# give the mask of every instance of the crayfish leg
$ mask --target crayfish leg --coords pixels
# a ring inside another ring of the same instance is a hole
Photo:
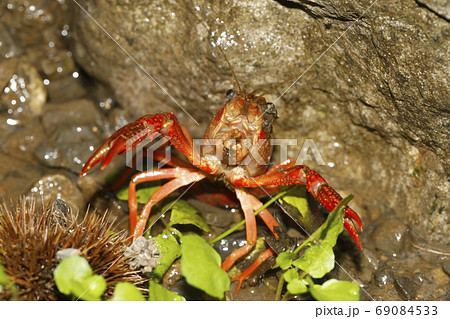
[[[243,190],[238,188],[235,190],[238,200],[240,201],[246,222],[246,240],[247,242],[244,246],[237,249],[230,254],[221,265],[222,269],[225,271],[229,270],[234,264],[237,260],[247,254],[255,245],[257,238],[257,232],[256,219],[254,213],[254,209],[250,200],[252,196]]]
[[[258,256],[256,260],[243,272],[239,275],[231,279],[231,281],[234,281],[239,280],[238,286],[235,292],[236,295],[239,291],[241,287],[244,280],[248,277],[262,264],[271,257],[275,255],[275,253],[272,248],[268,248]]]
[[[143,233],[150,214],[151,209],[154,205],[177,189],[181,187],[200,180],[206,177],[204,173],[195,172],[195,169],[181,168],[168,168],[166,169],[162,169],[142,172],[135,175],[130,182],[129,187],[128,199],[129,213],[130,229],[134,239],[143,235]],[[136,186],[140,183],[162,179],[174,179],[162,186],[152,194],[145,205],[138,221],[137,214],[138,206],[136,192]]]

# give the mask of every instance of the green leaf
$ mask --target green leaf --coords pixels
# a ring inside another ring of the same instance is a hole
[[[298,259],[293,262],[293,265],[309,274],[314,278],[321,278],[330,271],[334,268],[334,253],[331,246],[326,242],[319,245],[314,245],[307,249],[303,255]]]
[[[199,213],[198,210],[193,207],[187,202],[183,200],[177,200],[177,201],[169,203],[162,208],[162,211],[167,211],[165,210],[171,209],[171,215],[169,225],[169,227],[178,224],[191,224],[208,233],[211,231],[208,225]]]
[[[177,240],[171,233],[169,230],[164,230],[160,235],[154,237],[156,246],[160,251],[161,256],[159,259],[160,264],[157,264],[151,273],[159,279],[161,279],[175,260],[181,256],[181,248]]]
[[[285,202],[298,209],[304,218],[308,215],[309,209],[308,203],[306,197],[306,187],[303,185],[294,185],[296,186],[285,187],[285,190],[287,190],[287,194],[280,199],[281,202]]]
[[[335,245],[338,237],[343,230],[344,208],[353,197],[353,195],[349,195],[341,201],[337,207],[330,213],[327,219],[313,234],[294,250],[293,254],[297,254],[301,249],[315,241],[319,243],[314,244],[306,250],[300,258],[292,262],[291,264],[307,273],[314,278],[321,278],[334,268],[334,255],[333,248]],[[284,278],[288,283],[287,288],[289,292],[297,294],[305,292],[305,283],[307,282],[310,288],[314,287],[316,293],[321,298],[326,298],[321,294],[320,286],[314,284],[311,277],[307,276],[305,280],[301,280],[291,269],[284,273]],[[282,266],[286,269],[290,266],[289,262],[290,254],[277,259],[277,265]],[[349,289],[351,295],[340,298],[354,298],[354,290]],[[357,298],[359,298],[359,286],[358,289],[358,294]],[[326,299],[317,299],[321,301]],[[325,288],[329,289],[325,284]]]
[[[351,194],[346,197],[340,201],[340,202],[330,214],[324,223],[308,238],[300,245],[294,250],[295,253],[299,253],[301,249],[315,241],[320,241],[320,242],[328,240],[328,244],[332,247],[336,244],[336,240],[343,228],[344,208],[353,197],[353,195]],[[327,235],[329,238],[327,239]]]
[[[308,203],[306,195],[307,193],[306,187],[303,185],[293,185],[295,186],[284,187],[280,187],[281,190],[285,190],[287,191],[286,195],[279,199],[282,204],[286,203],[296,209],[295,213],[292,209],[287,208],[288,214],[297,221],[308,230],[310,230],[312,226],[312,215]]]
[[[150,281],[149,284],[149,300],[152,301],[185,301],[185,298],[171,291],[154,281]]]
[[[328,217],[326,221],[325,226],[321,234],[320,238],[322,239],[322,243],[328,243],[331,247],[335,246],[338,238],[344,228],[343,221],[344,223],[344,206],[340,206],[331,213]]]
[[[293,259],[296,255],[295,253],[287,251],[288,252],[283,252],[279,254],[278,255],[276,258],[276,263],[282,270],[286,270],[287,269],[291,266]]]
[[[311,285],[309,288],[310,293],[316,300],[321,301],[355,301],[359,300],[359,295],[360,287],[356,284],[352,282],[346,281],[339,281],[335,279],[331,279],[320,285]]]
[[[308,292],[308,288],[302,279],[297,278],[288,283],[286,287],[287,289],[290,294],[300,294]]]
[[[96,301],[101,300],[101,296],[106,289],[107,286],[106,281],[102,276],[98,275],[92,275],[85,278],[80,278],[74,281],[72,285],[72,294],[84,300],[92,301]]]
[[[285,273],[284,271],[283,276],[286,282],[291,282],[295,280],[295,279],[299,279],[299,275],[296,269],[292,268],[290,269],[288,269]]]
[[[181,264],[181,272],[189,284],[204,291],[211,296],[222,299],[225,291],[229,290],[230,282],[228,275],[221,269],[220,264],[221,262],[219,254],[205,241],[199,235],[186,235],[182,237],[181,251],[182,249]]]
[[[54,277],[58,290],[62,293],[67,295],[71,294],[74,280],[83,278],[88,277],[92,275],[92,269],[86,259],[78,255],[74,255],[67,258],[60,262],[54,271]]]
[[[94,275],[92,269],[86,259],[77,255],[73,255],[60,262],[54,271],[54,277],[57,288],[62,293],[68,295],[73,295],[84,300],[100,300],[101,296],[106,289],[106,280],[102,277],[98,275]]]
[[[149,198],[155,191],[161,187],[158,181],[158,185],[152,185],[156,183],[155,182],[151,182],[152,186],[144,187],[145,188],[140,188],[136,191],[136,195],[138,203],[143,204],[147,202]],[[115,194],[118,200],[127,201],[129,196],[128,195],[128,186],[122,188]]]
[[[114,290],[114,294],[112,299],[109,300],[113,301],[145,301],[145,299],[139,290],[132,284],[128,282],[118,282]]]

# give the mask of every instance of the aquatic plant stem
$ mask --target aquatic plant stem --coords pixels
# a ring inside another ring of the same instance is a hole
[[[275,300],[278,301],[281,299],[282,288],[283,288],[285,280],[284,277],[284,272],[283,272],[279,280],[276,292],[276,295]]]
[[[229,235],[245,224],[245,220],[243,220],[237,224],[221,234],[208,242],[210,243],[208,244],[212,245],[222,239]],[[266,208],[281,197],[285,195],[288,191],[283,191],[274,196],[261,207],[257,210],[255,211],[254,215],[257,216],[260,212]]]

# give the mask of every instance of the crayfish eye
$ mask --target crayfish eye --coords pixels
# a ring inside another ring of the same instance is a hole
[[[278,117],[277,111],[274,104],[272,103],[268,103],[264,105],[264,109],[263,117],[264,121],[262,126],[263,130],[269,133],[273,132],[272,131],[272,125],[275,119],[279,118]]]
[[[226,96],[228,99],[232,99],[235,96],[236,92],[234,89],[230,89],[226,91]]]
[[[278,118],[277,110],[276,109],[274,104],[269,102],[269,103],[266,104],[265,107],[266,110],[265,113],[270,115],[274,117],[274,118]]]

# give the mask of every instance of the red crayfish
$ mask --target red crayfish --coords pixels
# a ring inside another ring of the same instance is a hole
[[[293,161],[288,159],[269,168],[268,165],[272,152],[271,142],[273,122],[278,118],[274,104],[266,102],[264,95],[273,88],[259,95],[255,91],[248,93],[242,89],[230,65],[238,90],[229,89],[226,93],[227,101],[223,107],[215,114],[206,130],[203,140],[208,142],[203,144],[199,152],[194,145],[193,140],[184,126],[180,125],[173,112],[146,115],[116,131],[88,160],[82,169],[80,176],[84,176],[93,166],[102,161],[101,169],[105,168],[111,161],[115,155],[129,151],[146,139],[153,141],[159,134],[168,139],[171,145],[186,156],[190,164],[174,157],[165,163],[173,167],[141,172],[133,176],[129,184],[129,214],[130,230],[134,239],[143,235],[152,207],[164,198],[179,188],[206,178],[220,179],[235,192],[240,203],[246,220],[246,244],[231,253],[222,263],[222,269],[229,270],[238,259],[251,251],[257,241],[257,230],[254,212],[263,205],[253,193],[256,188],[261,188],[267,194],[279,193],[278,185],[306,185],[307,190],[329,211],[333,210],[343,198],[317,172],[304,165],[296,165]],[[162,179],[170,180],[151,195],[138,218],[138,207],[136,195],[136,184]],[[362,249],[360,238],[353,221],[354,219],[362,232],[362,222],[357,213],[348,206],[345,209],[344,225],[360,249]],[[233,279],[242,282],[257,266],[276,253],[269,247],[260,256],[249,269]],[[264,208],[259,215],[275,237],[279,238],[277,231],[278,223],[268,210]],[[154,152],[154,159],[163,158],[164,154]]]

